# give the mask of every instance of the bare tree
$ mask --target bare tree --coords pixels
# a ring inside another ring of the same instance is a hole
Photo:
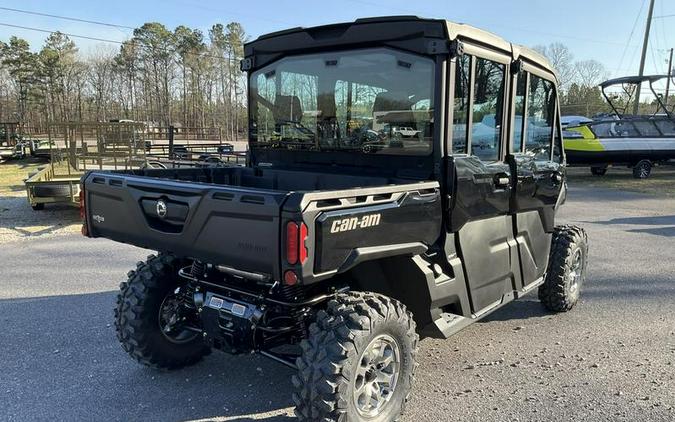
[[[534,49],[543,55],[549,60],[556,71],[559,79],[559,86],[563,91],[567,91],[573,81],[575,73],[573,62],[574,56],[566,45],[556,42],[546,46],[535,46]]]
[[[588,60],[578,61],[574,64],[575,82],[581,86],[586,87],[592,87],[596,86],[601,82],[606,79],[608,74],[603,64],[597,61],[598,60]]]

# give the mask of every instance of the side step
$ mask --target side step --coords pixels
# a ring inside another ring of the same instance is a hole
[[[432,324],[423,330],[423,334],[430,337],[441,338],[447,338],[471,324],[481,319],[504,306],[510,302],[527,294],[543,283],[542,277],[519,291],[510,292],[502,296],[502,298],[479,312],[471,315],[471,317],[466,317],[450,313],[442,313],[436,318]]]
[[[463,329],[475,321],[473,318],[469,318],[450,313],[441,313],[439,318],[434,321],[430,326],[425,328],[423,334],[436,338],[447,338]]]

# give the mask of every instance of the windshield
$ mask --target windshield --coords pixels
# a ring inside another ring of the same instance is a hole
[[[428,155],[432,148],[433,118],[433,85],[434,63],[431,59],[382,48],[339,52],[322,53],[285,58],[253,73],[251,77],[251,146],[255,148],[270,148],[291,150],[330,151],[338,150],[366,154]]]

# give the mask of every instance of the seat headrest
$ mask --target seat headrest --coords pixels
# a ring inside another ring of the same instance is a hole
[[[411,110],[413,102],[408,99],[408,96],[402,93],[394,92],[382,92],[378,93],[374,101],[373,110],[374,112],[389,111],[400,111]]]
[[[277,95],[275,101],[275,120],[280,121],[289,121],[298,122],[301,120],[303,113],[301,103],[299,97],[291,95]]]

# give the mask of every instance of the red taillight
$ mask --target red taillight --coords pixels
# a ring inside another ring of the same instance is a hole
[[[300,228],[299,256],[300,263],[304,263],[308,255],[308,251],[305,242],[308,236],[308,230],[307,226],[303,223],[301,223]]]
[[[298,261],[299,237],[299,229],[298,225],[294,222],[288,222],[286,228],[286,258],[288,263],[292,265],[296,264]]]
[[[290,286],[292,286],[296,284],[298,280],[298,278],[294,271],[289,270],[284,273],[284,284]]]
[[[308,227],[303,222],[299,225],[292,221],[287,223],[286,230],[286,259],[289,264],[294,265],[298,263],[302,264],[305,262],[308,256],[308,251],[305,242],[308,236]]]

